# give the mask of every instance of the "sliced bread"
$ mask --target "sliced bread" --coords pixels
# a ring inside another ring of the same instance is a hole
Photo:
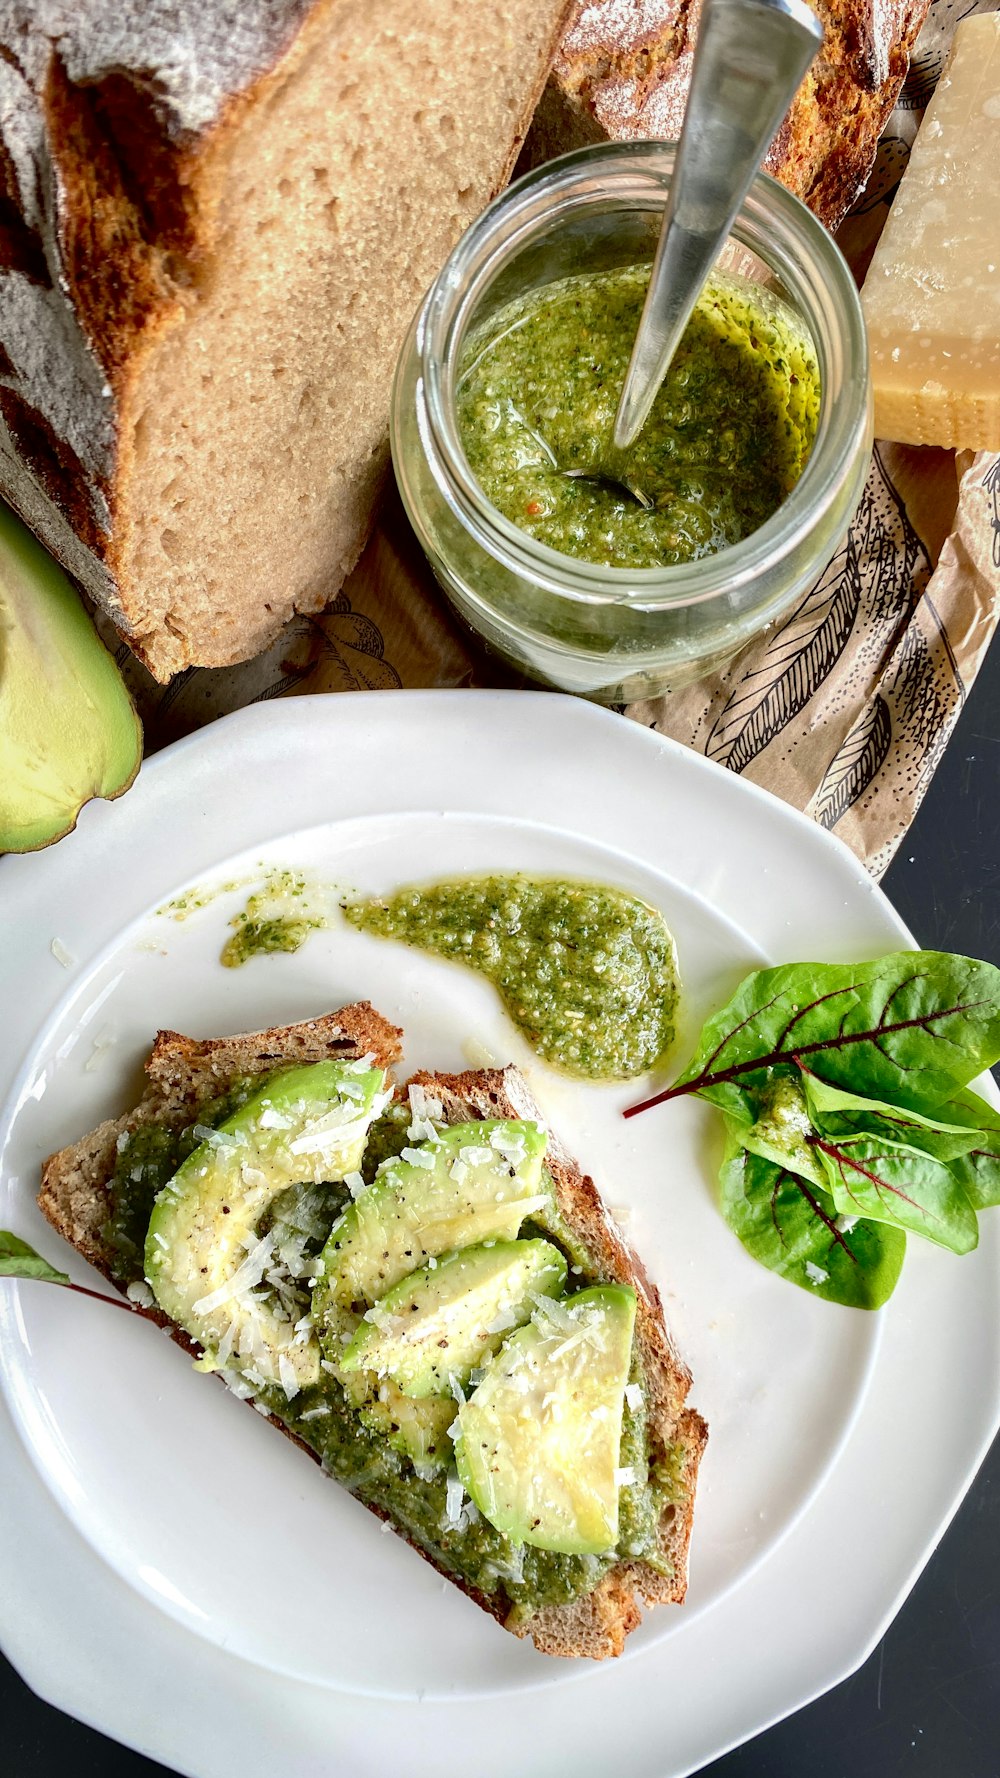
[[[576,0],[525,146],[524,166],[536,165],[554,155],[595,142],[678,138],[683,122],[702,0]],[[769,150],[764,168],[802,198],[829,228],[835,228],[863,188],[873,167],[878,139],[902,88],[911,52],[930,0],[813,0],[824,29],[824,42]]]
[[[659,1523],[660,1568],[641,1561],[622,1561],[607,1571],[592,1592],[565,1605],[543,1607],[524,1621],[501,1590],[485,1594],[467,1585],[429,1548],[395,1526],[417,1551],[486,1611],[519,1636],[530,1636],[541,1653],[599,1659],[619,1654],[630,1631],[641,1621],[640,1600],[651,1605],[683,1601],[698,1467],[708,1433],[703,1420],[684,1404],[691,1377],[667,1335],[658,1293],[602,1203],[594,1184],[550,1133],[545,1157],[560,1211],[600,1278],[630,1284],[637,1293],[636,1348],[643,1378],[653,1459],[672,1459],[673,1490]],[[267,1072],[284,1064],[318,1061],[334,1056],[370,1057],[387,1069],[398,1059],[400,1032],[364,1002],[307,1023],[239,1037],[200,1041],[167,1032],[159,1035],[147,1066],[149,1086],[136,1108],[50,1157],[44,1165],[38,1203],[52,1226],[114,1284],[113,1258],[104,1233],[109,1207],[109,1186],[121,1137],[149,1123],[186,1127],[199,1106],[224,1090],[233,1077]],[[446,1123],[478,1118],[540,1119],[539,1109],[516,1069],[448,1075],[418,1074],[411,1083],[441,1103]],[[196,1350],[187,1335],[152,1305],[137,1310],[168,1330],[187,1352]],[[276,1417],[271,1421],[314,1459],[318,1455]],[[379,1518],[390,1517],[376,1504],[366,1502]]]
[[[0,12],[0,491],[113,621],[159,680],[191,665],[223,666],[257,654],[295,613],[318,611],[333,598],[364,544],[386,466],[389,393],[396,356],[416,305],[459,234],[507,179],[545,77],[567,0],[194,0],[91,0],[79,7],[44,0]]]

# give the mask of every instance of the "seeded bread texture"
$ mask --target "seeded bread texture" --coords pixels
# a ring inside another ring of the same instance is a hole
[[[386,467],[389,390],[395,358],[416,305],[458,235],[507,179],[545,77],[567,0],[299,0],[94,0],[82,9],[57,0],[0,0],[0,489],[163,681],[188,665],[226,665],[258,653],[296,611],[317,611],[333,597],[362,550]]]
[[[523,165],[532,166],[570,149],[605,140],[677,139],[683,122],[702,0],[576,0],[525,146]],[[928,9],[929,0],[812,0],[824,29],[824,44],[804,80],[764,162],[765,168],[804,201],[829,228],[836,228],[864,186],[873,167],[878,139],[900,92],[909,64],[909,54]]]
[[[654,1456],[678,1451],[675,1498],[662,1513],[659,1544],[671,1572],[663,1575],[639,1560],[616,1564],[587,1597],[563,1606],[546,1606],[525,1623],[517,1622],[503,1594],[484,1594],[462,1582],[427,1548],[406,1538],[413,1548],[497,1621],[547,1654],[598,1659],[621,1654],[627,1636],[641,1621],[640,1599],[649,1605],[683,1602],[698,1467],[708,1434],[702,1418],[684,1405],[691,1377],[666,1334],[658,1293],[603,1206],[595,1186],[550,1133],[545,1157],[560,1208],[602,1275],[631,1285],[637,1291],[636,1343],[643,1375]],[[138,1106],[49,1158],[43,1168],[39,1205],[52,1226],[113,1284],[103,1230],[108,1214],[108,1187],[116,1158],[118,1137],[149,1121],[184,1127],[198,1104],[222,1091],[234,1075],[268,1071],[277,1066],[322,1060],[335,1055],[371,1055],[384,1068],[398,1060],[401,1033],[364,1002],[303,1024],[246,1036],[200,1041],[169,1032],[160,1033],[146,1068],[150,1083]],[[448,1076],[420,1073],[412,1081],[441,1102],[448,1122],[490,1117],[540,1119],[540,1111],[516,1068]],[[165,1328],[187,1353],[199,1350],[156,1306],[135,1311]],[[271,1422],[316,1461],[316,1453],[277,1419]],[[384,1520],[390,1516],[372,1504],[369,1509]]]

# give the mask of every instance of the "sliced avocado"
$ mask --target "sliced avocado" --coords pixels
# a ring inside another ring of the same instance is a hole
[[[0,504],[0,852],[24,852],[47,845],[73,828],[82,805],[95,796],[114,798],[128,789],[142,760],[142,732],[134,707],[112,657],[100,641],[68,578],[10,509]]]
[[[550,1201],[541,1174],[546,1135],[535,1123],[510,1120],[478,1120],[447,1127],[435,1137],[386,1160],[372,1184],[360,1193],[334,1227],[321,1257],[323,1272],[315,1293],[314,1310],[334,1342],[333,1359],[342,1355],[339,1335],[350,1323],[402,1279],[434,1257],[488,1240],[514,1240],[524,1219]]]
[[[339,1363],[344,1372],[367,1370],[380,1377],[388,1376],[405,1395],[417,1399],[451,1394],[453,1379],[465,1384],[472,1370],[498,1349],[507,1331],[529,1320],[538,1295],[557,1296],[565,1287],[567,1268],[560,1252],[542,1239],[476,1245],[448,1254],[404,1278],[370,1309]]]
[[[634,1291],[622,1285],[601,1285],[537,1310],[530,1324],[513,1334],[488,1366],[481,1382],[459,1411],[460,1438],[455,1446],[459,1477],[477,1507],[495,1528],[516,1541],[567,1554],[602,1554],[617,1545],[621,1442],[625,1386],[628,1382],[636,1301]]]
[[[383,1071],[358,1062],[324,1062],[280,1071],[187,1158],[155,1200],[145,1245],[145,1274],[160,1307],[218,1362],[284,1385],[287,1394],[320,1380],[318,1339],[309,1327],[296,1329],[305,1309],[293,1320],[258,1291],[276,1262],[272,1233],[258,1238],[257,1227],[277,1196],[294,1183],[334,1182],[357,1169],[370,1123],[385,1103]]]

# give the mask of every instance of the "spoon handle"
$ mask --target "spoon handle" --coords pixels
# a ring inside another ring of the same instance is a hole
[[[615,452],[627,450],[646,419],[695,304],[767,148],[823,38],[822,26],[803,0],[704,0],[688,99],[669,194],[646,299],[616,415],[613,442]]]

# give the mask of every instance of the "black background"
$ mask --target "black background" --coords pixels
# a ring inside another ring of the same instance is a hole
[[[1000,1447],[998,1440],[952,1526],[879,1648],[861,1670],[827,1696],[703,1771],[718,1778],[1000,1778]],[[883,880],[886,892],[922,946],[974,954],[1000,964],[1000,647],[985,664],[910,834]],[[168,1769],[121,1748],[36,1699],[0,1657],[0,1771],[20,1778],[149,1778]],[[623,1741],[622,1770],[628,1778],[627,1740]]]

